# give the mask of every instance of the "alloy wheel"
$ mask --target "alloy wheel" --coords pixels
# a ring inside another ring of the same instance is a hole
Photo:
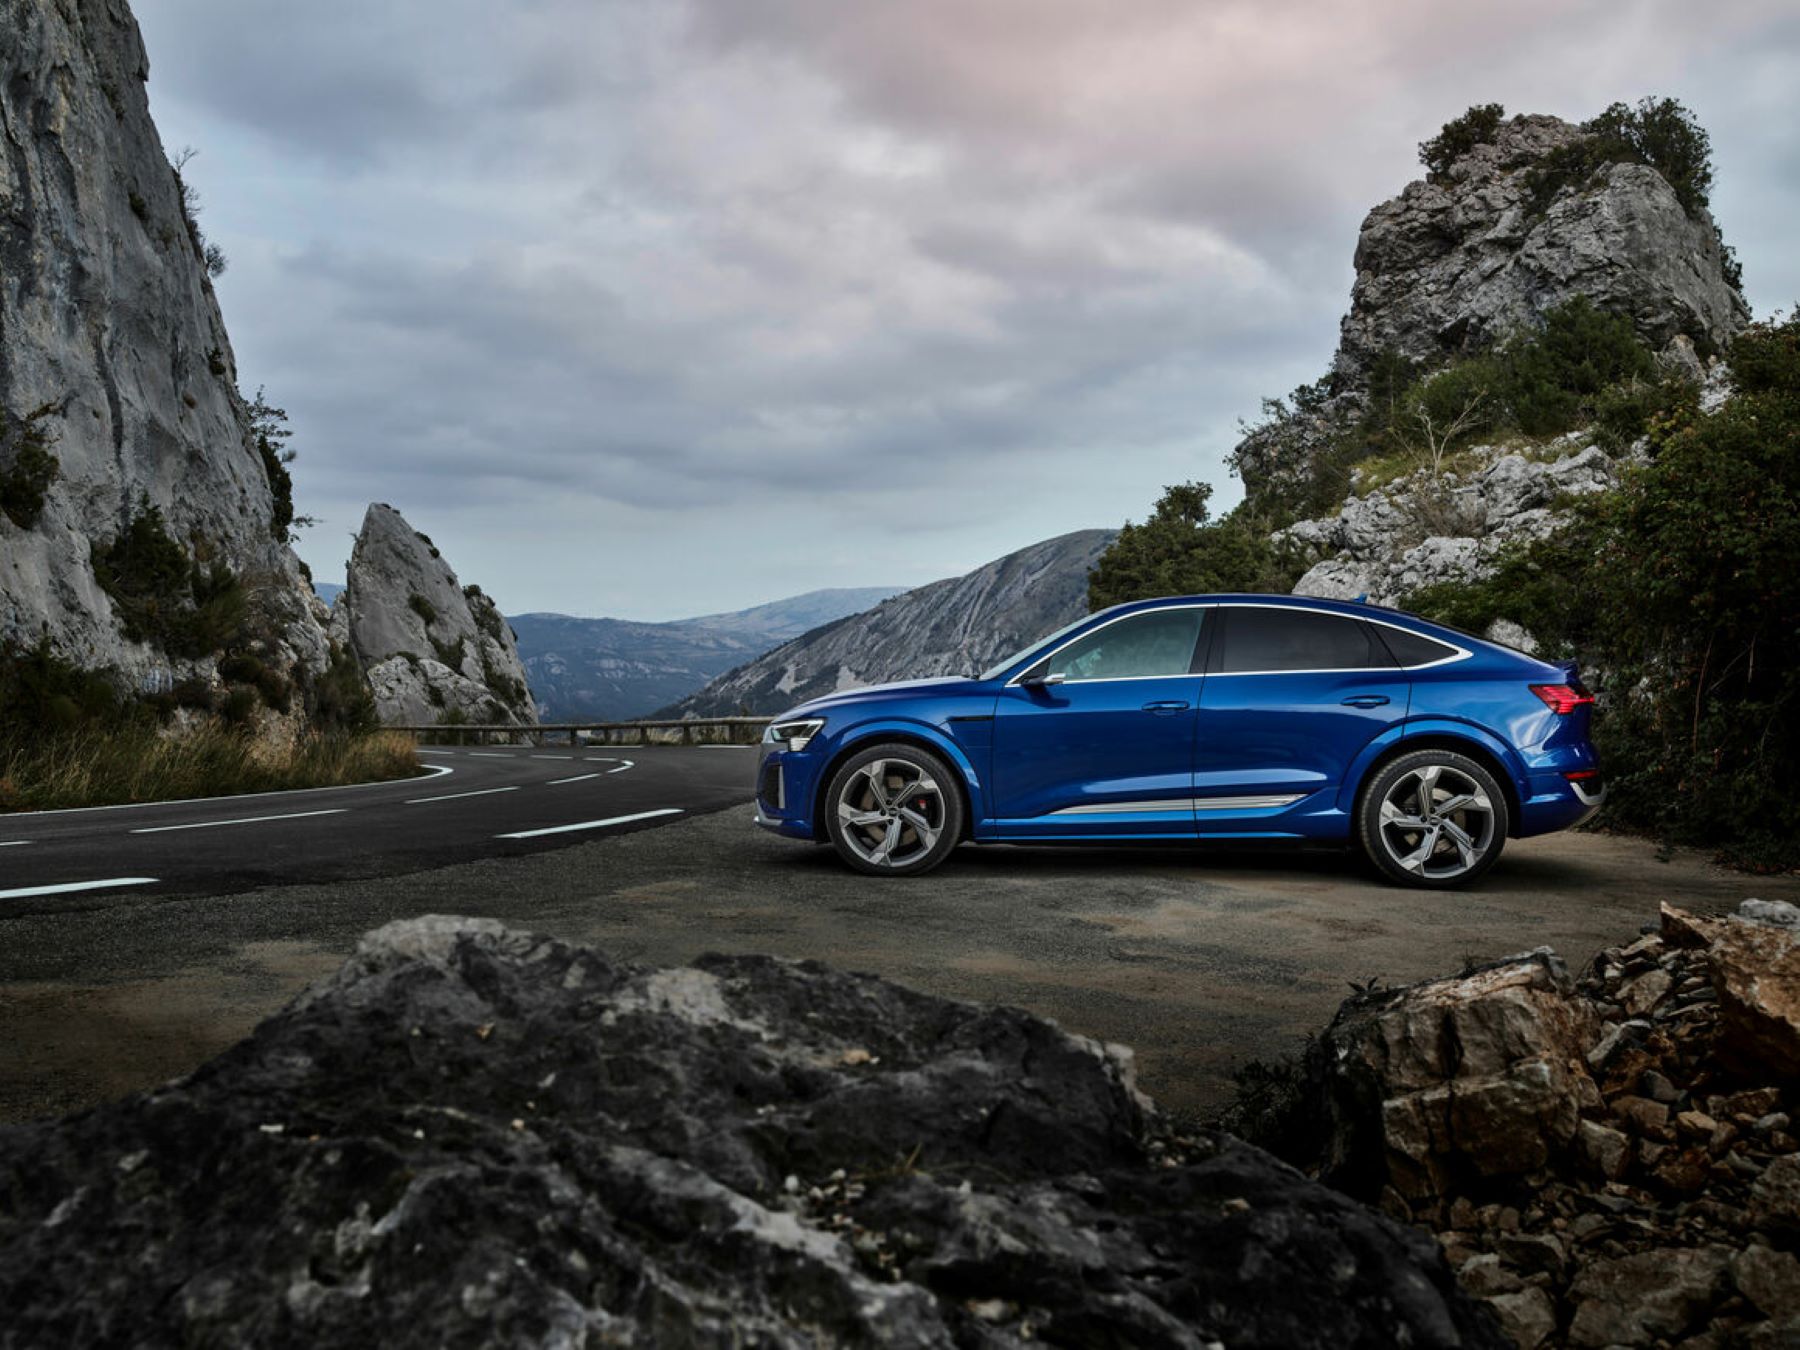
[[[1452,880],[1472,871],[1487,854],[1495,838],[1497,819],[1494,803],[1482,784],[1452,765],[1424,764],[1403,774],[1389,787],[1380,805],[1378,828],[1380,843],[1397,866],[1431,883]]]
[[[844,782],[836,806],[842,841],[865,863],[877,868],[900,869],[919,861],[934,850],[947,824],[947,809],[944,790],[924,767],[904,758],[880,758],[859,767]]]

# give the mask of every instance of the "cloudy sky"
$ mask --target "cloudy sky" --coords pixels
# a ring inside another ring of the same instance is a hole
[[[1355,230],[1364,212],[1417,174],[1415,144],[1474,101],[1583,119],[1615,99],[1676,95],[1713,133],[1716,211],[1759,315],[1800,298],[1800,11],[1788,0],[1447,3],[1432,0],[674,0],[136,0],[151,59],[150,101],[166,146],[199,149],[186,174],[204,196],[203,226],[231,258],[218,287],[247,391],[261,384],[292,416],[300,509],[320,518],[300,546],[321,579],[338,578],[366,502],[391,501],[506,608],[661,619],[738,607],[826,585],[923,584],[1054,534],[1142,517],[1164,483],[1204,477],[1237,499],[1221,461],[1260,399],[1323,373],[1349,291]]]

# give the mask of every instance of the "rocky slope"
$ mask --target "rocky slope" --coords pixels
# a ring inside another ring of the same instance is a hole
[[[606,618],[586,619],[546,612],[509,616],[532,688],[545,720],[622,720],[646,715],[698,690],[718,676],[818,626],[863,611],[897,593],[897,588],[825,589],[740,611],[662,623],[646,623]]]
[[[719,716],[746,713],[778,713],[806,699],[838,689],[915,677],[975,674],[1003,656],[1086,613],[1087,573],[1116,535],[1110,530],[1089,530],[1067,534],[1010,554],[970,573],[909,591],[862,613],[810,632],[731,672],[671,708],[674,715]]]
[[[709,957],[688,968],[649,970],[483,920],[424,919],[394,924],[367,937],[351,962],[219,1059],[160,1089],[74,1118],[0,1129],[0,1345],[763,1345],[1270,1347],[1501,1347],[1486,1314],[1458,1289],[1436,1244],[1226,1136],[1174,1137],[1132,1085],[1128,1052],[1077,1038],[1029,1014],[921,996],[875,978],[758,957]]]
[[[1234,463],[1250,494],[1275,492],[1311,473],[1314,459],[1342,427],[1361,413],[1374,366],[1386,354],[1434,366],[1520,331],[1565,302],[1583,295],[1600,310],[1629,318],[1642,338],[1670,364],[1699,377],[1698,359],[1719,350],[1749,320],[1748,308],[1727,270],[1727,256],[1716,225],[1706,212],[1690,213],[1658,171],[1642,164],[1612,164],[1559,188],[1539,210],[1533,199],[1530,172],[1554,151],[1585,139],[1584,129],[1552,116],[1517,116],[1501,125],[1491,143],[1472,145],[1440,179],[1417,179],[1366,217],[1355,250],[1356,279],[1322,400],[1290,420],[1253,431],[1235,450]]]
[[[450,719],[476,723],[534,724],[538,719],[512,633],[494,602],[476,586],[463,586],[436,547],[390,506],[376,502],[368,508],[348,565],[345,589],[332,609],[331,634],[352,652],[369,678],[380,720],[386,724],[427,725]]]
[[[1315,1136],[1296,1159],[1338,1186],[1437,1233],[1467,1290],[1491,1303],[1518,1346],[1782,1347],[1800,1344],[1800,1104],[1800,909],[1751,899],[1730,918],[1703,918],[1663,905],[1660,924],[1631,945],[1602,952],[1577,979],[1546,949],[1408,989],[1373,990],[1349,1000],[1306,1057],[1304,1089],[1293,1106],[1300,1131]]]
[[[201,251],[146,103],[147,58],[135,23],[123,0],[9,5],[0,52],[0,353],[0,479],[25,471],[22,432],[40,432],[57,462],[39,513],[0,514],[0,636],[28,643],[44,634],[64,657],[87,668],[116,668],[130,685],[160,689],[192,676],[213,681],[214,656],[184,657],[125,636],[113,599],[97,580],[91,556],[154,507],[170,536],[200,561],[225,563],[245,589],[249,627],[263,663],[304,679],[326,665],[326,640],[294,555],[278,535],[274,491],[236,387],[234,359]]]

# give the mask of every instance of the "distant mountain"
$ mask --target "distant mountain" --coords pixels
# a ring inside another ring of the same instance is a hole
[[[670,708],[670,715],[725,716],[738,713],[775,714],[816,695],[833,690],[914,677],[975,674],[1023,645],[1085,614],[1088,573],[1116,534],[1110,530],[1087,530],[1058,537],[1005,556],[962,577],[941,581],[904,593],[865,612],[830,622],[740,666]]]
[[[345,589],[345,585],[326,582],[313,582],[313,589],[316,595],[328,606],[334,604],[337,598]]]
[[[661,623],[534,613],[509,616],[532,689],[546,721],[623,720],[643,716],[695,692],[718,675],[822,624],[858,613],[897,593],[898,587],[823,589],[739,611]]]

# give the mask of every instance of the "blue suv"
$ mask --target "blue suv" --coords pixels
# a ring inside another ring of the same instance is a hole
[[[934,679],[846,690],[810,701],[772,722],[765,735],[757,782],[758,823],[790,838],[831,843],[850,868],[878,875],[918,875],[937,867],[960,842],[1284,841],[1354,843],[1388,879],[1415,887],[1467,884],[1495,864],[1507,838],[1570,828],[1597,810],[1606,792],[1588,734],[1592,699],[1570,663],[1548,663],[1400,612],[1362,604],[1267,595],[1214,595],[1123,604],[1083,618],[972,679]]]

